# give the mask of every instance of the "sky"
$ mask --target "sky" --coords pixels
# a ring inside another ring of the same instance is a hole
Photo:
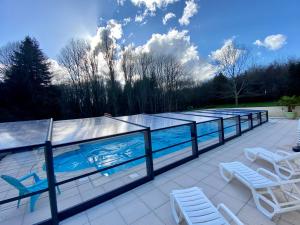
[[[60,51],[68,42],[72,38],[83,38],[91,40],[96,37],[98,28],[110,26],[114,28],[115,37],[120,45],[133,45],[141,48],[145,51],[167,52],[173,54],[179,54],[185,62],[189,61],[202,65],[196,69],[207,71],[213,56],[225,45],[233,41],[247,47],[255,59],[256,64],[267,64],[275,60],[285,60],[289,58],[299,58],[300,54],[299,38],[300,34],[300,0],[294,0],[215,0],[84,0],[0,0],[0,47],[7,43],[21,40],[27,35],[34,37],[38,40],[42,49],[49,58],[56,60]]]

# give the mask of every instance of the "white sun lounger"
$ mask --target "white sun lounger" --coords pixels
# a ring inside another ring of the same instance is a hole
[[[173,190],[170,195],[172,213],[177,224],[181,223],[183,218],[188,225],[229,225],[228,221],[223,216],[220,211],[224,211],[228,217],[238,225],[244,225],[224,204],[219,204],[217,208],[215,207],[205,195],[200,188],[196,187],[191,188],[178,190]]]
[[[257,159],[262,159],[270,163],[274,166],[275,171],[281,178],[286,179],[290,179],[294,177],[294,178],[300,175],[300,153],[289,153],[284,151],[280,151],[272,152],[263,148],[259,147],[255,147],[257,148],[245,148],[244,151],[245,155],[249,160],[254,161]]]
[[[300,209],[300,191],[296,183],[300,183],[300,179],[288,180],[282,180],[276,175],[267,170],[260,168],[256,171],[255,171],[250,168],[239,162],[232,162],[228,163],[220,163],[219,167],[222,177],[229,183],[233,178],[237,178],[241,182],[247,186],[251,191],[257,208],[264,214],[268,217],[271,218],[276,215],[279,214]]]

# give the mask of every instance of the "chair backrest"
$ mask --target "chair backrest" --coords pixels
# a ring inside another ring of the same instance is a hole
[[[1,178],[11,185],[13,186],[21,192],[25,193],[28,192],[28,189],[17,179],[13,177],[6,175],[1,175]]]
[[[237,176],[241,179],[243,179],[240,181],[244,181],[245,185],[246,185],[253,188],[259,188],[270,185],[274,184],[274,182],[270,179],[260,174],[256,171],[239,162],[231,162],[229,163],[222,163],[226,169],[230,171],[237,177]]]

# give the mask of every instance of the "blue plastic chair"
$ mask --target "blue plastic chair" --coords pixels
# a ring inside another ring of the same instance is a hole
[[[47,179],[40,179],[37,174],[33,172],[18,179],[7,175],[1,175],[1,178],[14,187],[19,190],[19,196],[20,196],[31,193],[37,191],[45,189],[48,187]],[[30,198],[30,211],[33,213],[36,202],[41,194],[35,194],[37,195],[32,195]],[[26,180],[32,177],[33,177],[34,182],[35,183],[30,186],[26,186],[22,184],[22,181]],[[19,208],[21,200],[22,199],[19,199],[17,205],[18,209]],[[60,190],[57,186],[57,190],[60,195]]]

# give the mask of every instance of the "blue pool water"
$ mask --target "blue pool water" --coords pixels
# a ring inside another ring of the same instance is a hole
[[[55,172],[66,172],[77,171],[89,168],[103,169],[104,168],[127,161],[134,158],[145,155],[144,138],[142,132],[130,135],[93,142],[81,144],[78,149],[75,149],[71,151],[60,154],[54,157],[54,166]],[[152,144],[152,150],[154,151],[162,149],[191,139],[189,126],[182,126],[173,128],[151,132]],[[108,169],[102,172],[105,176],[145,162],[144,158],[110,169]],[[210,133],[218,130],[217,122],[206,123],[197,125],[197,133],[201,134]],[[191,142],[186,143],[160,151],[153,154],[154,159],[191,146]],[[204,142],[214,138],[218,138],[219,134],[217,132],[212,134],[198,138],[198,142]],[[225,129],[225,133],[232,133],[236,127],[233,127]],[[234,125],[229,120],[224,126]]]

